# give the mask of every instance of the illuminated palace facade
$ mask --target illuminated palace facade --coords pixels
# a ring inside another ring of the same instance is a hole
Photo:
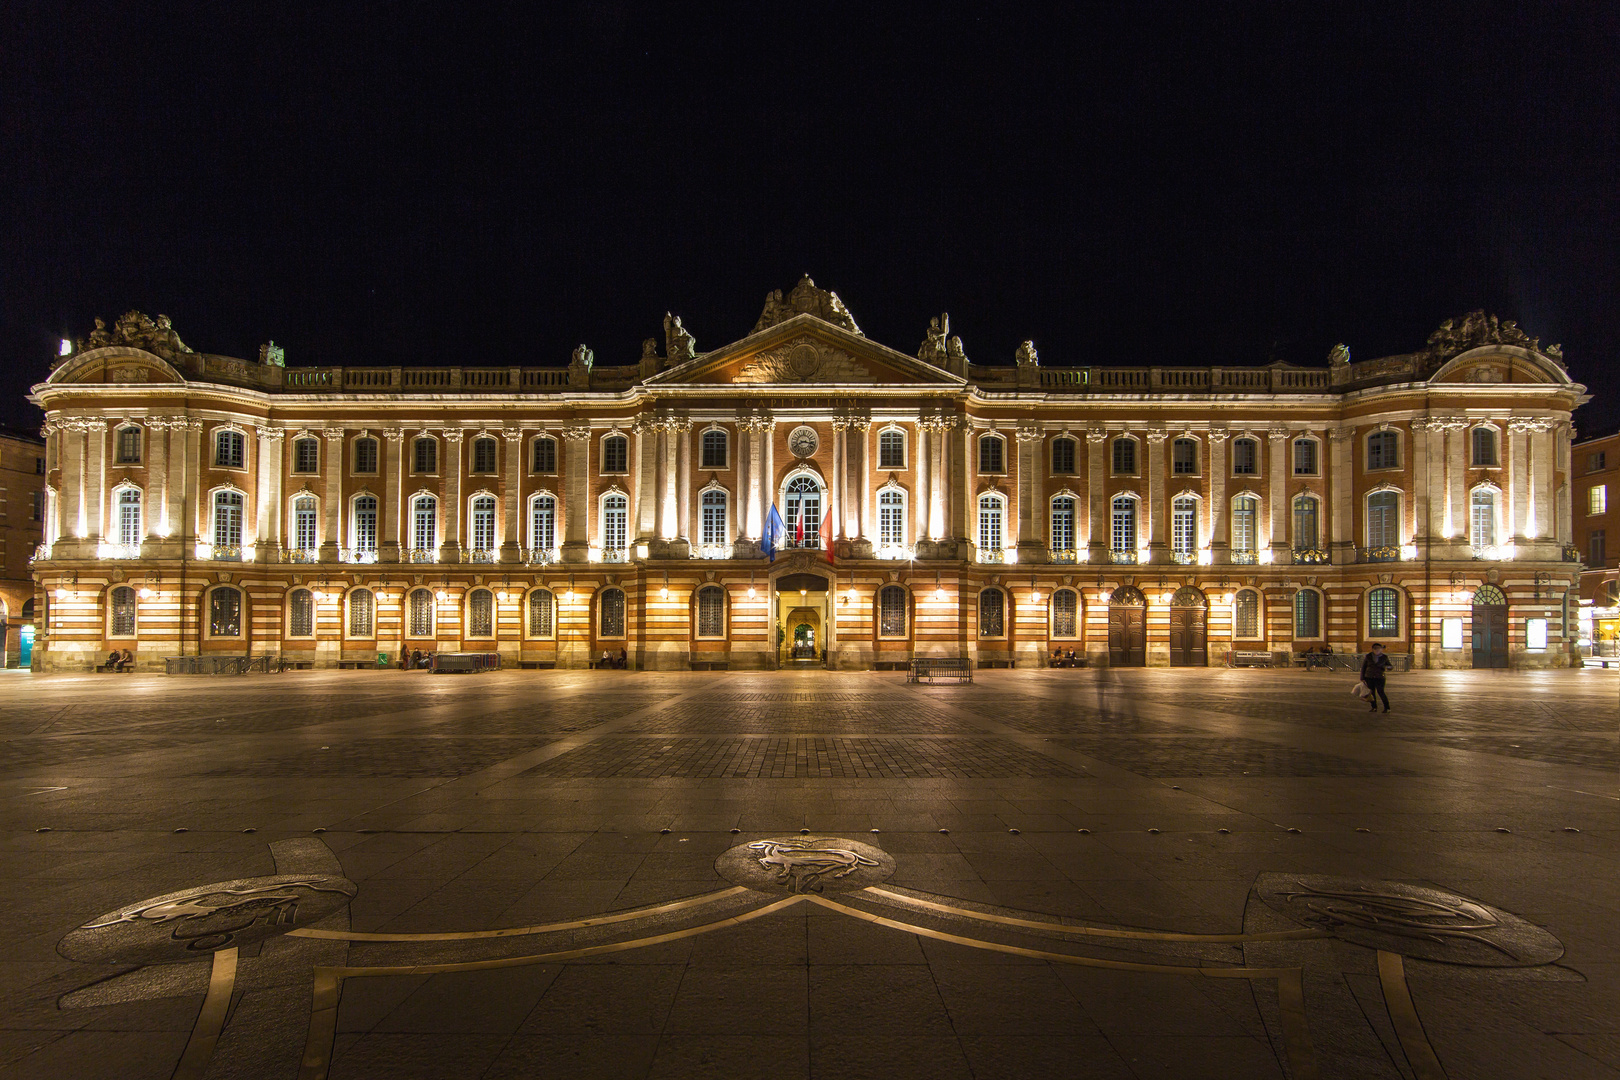
[[[837,296],[808,281],[770,296],[753,332],[705,353],[675,317],[635,364],[600,366],[582,345],[567,367],[285,367],[273,344],[248,361],[192,351],[168,323],[132,312],[64,350],[33,398],[46,412],[45,537],[34,562],[37,669],[82,670],[123,648],[147,671],[180,654],[267,654],[316,667],[371,664],[415,651],[499,652],[507,665],[574,667],[622,650],[633,668],[899,667],[914,656],[964,656],[979,665],[1040,666],[1057,650],[1100,664],[1161,666],[1217,664],[1234,654],[1362,651],[1374,639],[1423,667],[1567,665],[1580,560],[1571,538],[1571,413],[1585,398],[1553,347],[1480,313],[1444,323],[1418,352],[1358,362],[1339,346],[1323,367],[1053,367],[1026,342],[1009,364],[972,363],[942,315],[914,355],[868,340]],[[773,559],[767,549],[774,507],[786,527]]]

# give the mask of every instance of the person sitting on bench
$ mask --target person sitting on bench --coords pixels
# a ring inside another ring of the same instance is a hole
[[[126,648],[120,654],[115,651],[114,670],[120,672],[128,671],[133,667],[134,661],[133,654]]]

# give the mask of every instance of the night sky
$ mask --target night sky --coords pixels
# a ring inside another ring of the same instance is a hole
[[[192,348],[251,358],[269,337],[285,345],[289,364],[559,364],[583,341],[603,364],[632,363],[668,308],[680,314],[704,351],[747,334],[769,289],[791,287],[803,272],[839,292],[868,336],[911,353],[942,310],[977,363],[1010,363],[1018,341],[1033,337],[1046,364],[1320,364],[1341,339],[1358,360],[1418,348],[1440,320],[1481,306],[1564,348],[1573,375],[1597,395],[1576,417],[1583,437],[1620,426],[1620,208],[1620,4],[1114,4],[1066,17],[1006,15],[1009,5],[906,5],[907,16],[873,17],[874,5],[698,5],[331,4],[305,15],[245,3],[80,5],[12,0],[0,23],[0,419],[38,423],[22,393],[46,374],[56,341],[130,308],[167,314]]]

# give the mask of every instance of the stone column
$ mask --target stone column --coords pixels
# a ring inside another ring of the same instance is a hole
[[[656,540],[667,541],[673,539],[676,531],[675,517],[676,489],[677,478],[675,472],[671,442],[672,435],[670,423],[667,419],[659,419],[657,424],[655,470],[656,478],[657,521]]]
[[[588,561],[589,533],[589,455],[591,432],[590,426],[580,425],[564,429],[563,436],[566,446],[566,482],[563,498],[565,506],[564,527],[564,540],[560,554],[562,561],[580,563]]]
[[[1041,516],[1037,511],[1041,505],[1042,489],[1039,473],[1039,461],[1043,435],[1041,430],[1033,421],[1026,421],[1019,426],[1015,434],[1017,451],[1017,469],[1016,486],[1018,531],[1017,536],[1017,555],[1020,563],[1045,563],[1049,558],[1047,545],[1040,539],[1038,532]]]
[[[1534,517],[1533,537],[1539,540],[1554,538],[1556,534],[1556,523],[1553,508],[1554,497],[1553,442],[1553,421],[1546,418],[1535,418],[1529,437],[1532,502]]]
[[[62,441],[61,494],[58,500],[60,521],[59,534],[64,543],[64,551],[54,552],[57,558],[78,555],[77,546],[87,533],[84,503],[85,477],[85,423],[78,417],[61,420],[60,437]]]
[[[167,530],[169,493],[168,488],[168,449],[166,433],[169,425],[169,418],[153,416],[146,420],[146,459],[148,481],[145,495],[142,557],[153,558],[168,557],[158,553]]]
[[[1085,464],[1088,492],[1088,506],[1084,522],[1085,542],[1089,562],[1106,564],[1109,560],[1109,540],[1107,510],[1105,492],[1107,431],[1100,427],[1092,427],[1086,431],[1086,455]],[[1077,545],[1082,541],[1077,536]]]
[[[1354,493],[1352,452],[1354,429],[1345,427],[1330,429],[1329,454],[1333,556],[1335,562],[1342,565],[1352,561],[1356,540],[1353,530],[1354,514]]]
[[[1556,519],[1555,538],[1561,548],[1572,544],[1571,463],[1573,430],[1570,424],[1566,422],[1557,425],[1555,437],[1555,467],[1561,474],[1562,478],[1558,485],[1555,512]]]
[[[86,433],[86,456],[84,498],[86,513],[86,540],[92,545],[91,550],[105,537],[106,475],[106,458],[107,422],[102,419],[90,419],[85,421]]]
[[[763,480],[764,458],[762,440],[763,422],[757,417],[744,417],[739,419],[738,428],[746,440],[746,470],[747,487],[744,494],[746,509],[745,537],[757,540],[762,537],[766,513],[763,502]]]
[[[259,561],[274,562],[279,559],[282,546],[282,516],[285,431],[281,429],[269,429],[261,427],[259,431],[260,516],[256,554]],[[329,457],[332,444],[328,442]]]
[[[400,561],[402,523],[405,513],[405,471],[402,459],[402,451],[404,432],[402,428],[395,427],[382,430],[386,445],[385,471],[382,482],[383,494],[379,507],[380,525],[382,532],[379,548],[379,562],[396,563]]]
[[[846,534],[845,523],[848,485],[847,481],[848,465],[848,420],[843,416],[834,416],[831,422],[833,433],[833,460],[830,476],[829,507],[831,511],[828,541],[842,540]]]
[[[859,418],[851,420],[851,429],[858,436],[855,441],[857,446],[859,486],[854,499],[857,519],[856,528],[856,538],[866,545],[868,552],[874,543],[873,535],[875,531],[872,515],[872,472],[870,436],[871,421],[867,418]]]
[[[1148,562],[1161,563],[1166,561],[1165,519],[1169,516],[1166,504],[1166,482],[1164,456],[1164,445],[1169,433],[1162,429],[1152,429],[1145,434],[1148,445],[1147,482],[1147,497],[1142,504],[1148,516],[1147,529],[1149,540]]]
[[[910,509],[913,519],[912,534],[918,543],[928,538],[928,509],[930,501],[930,473],[931,457],[929,440],[931,432],[929,421],[921,419],[915,424],[916,440],[916,451],[913,462],[914,488]]]
[[[1426,417],[1414,417],[1409,423],[1412,449],[1411,462],[1411,483],[1410,530],[1406,529],[1403,521],[1404,542],[1418,543],[1420,537],[1426,536],[1429,517],[1428,505],[1430,497],[1427,481],[1430,453],[1428,423]]]
[[[343,540],[342,530],[344,497],[342,482],[345,432],[342,428],[328,427],[322,431],[325,441],[324,528],[319,557],[323,563],[337,561]]]
[[[440,546],[440,562],[445,563],[459,563],[461,555],[460,528],[463,510],[461,505],[462,445],[465,433],[459,429],[448,429],[443,434],[446,461],[441,464],[441,517],[443,529]]]
[[[676,502],[676,537],[689,543],[693,534],[691,514],[692,506],[692,487],[691,420],[683,418],[672,421],[672,437],[676,442],[677,497]]]
[[[761,433],[763,448],[764,469],[762,489],[764,505],[764,512],[768,513],[769,509],[774,503],[776,493],[777,479],[774,464],[774,428],[777,422],[772,418],[764,418]]]
[[[1419,480],[1426,488],[1426,518],[1422,528],[1426,533],[1431,552],[1436,545],[1451,542],[1451,516],[1449,492],[1447,488],[1446,449],[1445,443],[1448,420],[1431,416],[1423,420],[1428,447],[1425,475]]]
[[[929,539],[937,541],[944,538],[947,501],[951,488],[946,474],[948,446],[953,420],[947,417],[940,417],[931,424],[929,439],[931,454],[929,496]]]
[[[657,537],[658,505],[659,501],[656,487],[658,478],[657,459],[659,437],[656,419],[640,416],[632,426],[636,448],[636,466],[634,479],[636,527],[635,541],[639,545],[649,543]]]
[[[1449,419],[1443,428],[1445,435],[1445,467],[1448,501],[1449,522],[1453,537],[1466,547],[1470,542],[1471,514],[1466,486],[1466,459],[1464,431],[1468,423],[1463,417]],[[1498,544],[1503,540],[1499,529]],[[1506,453],[1505,439],[1502,453]]]
[[[1529,488],[1528,436],[1532,423],[1526,418],[1513,417],[1508,421],[1509,441],[1509,479],[1506,520],[1508,533],[1516,547],[1528,543],[1533,511]]]
[[[506,427],[502,432],[505,443],[505,476],[503,506],[504,524],[500,558],[503,563],[519,562],[524,541],[521,526],[523,517],[521,485],[524,463],[523,430],[517,427]]]
[[[1226,492],[1227,470],[1226,455],[1228,439],[1228,433],[1224,427],[1211,426],[1208,439],[1209,498],[1209,522],[1207,534],[1210,538],[1211,562],[1224,565],[1228,558],[1228,533],[1230,514]]]
[[[1279,426],[1268,430],[1269,451],[1268,464],[1270,496],[1268,500],[1270,510],[1269,519],[1269,544],[1273,562],[1285,564],[1291,562],[1290,545],[1287,526],[1289,509],[1286,491],[1287,466],[1286,455],[1289,433],[1287,429]]]
[[[185,492],[186,501],[190,503],[190,513],[182,513],[180,528],[182,543],[195,544],[199,537],[206,535],[212,541],[211,519],[212,509],[207,504],[206,493],[202,488],[201,462],[202,458],[203,421],[199,418],[187,418],[183,427],[174,432],[181,440],[181,482],[178,489]]]

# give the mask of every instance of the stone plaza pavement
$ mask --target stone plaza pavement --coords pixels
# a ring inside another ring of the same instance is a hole
[[[52,1078],[871,1077],[1372,1078],[1620,1077],[1619,672],[1418,672],[1390,677],[1394,713],[1374,715],[1349,695],[1350,674],[1176,669],[984,671],[969,685],[909,686],[898,673],[310,672],[234,677],[0,676],[0,858],[10,918],[0,928],[0,1076]]]

